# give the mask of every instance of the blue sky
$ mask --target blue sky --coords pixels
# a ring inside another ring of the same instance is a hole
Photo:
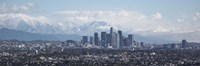
[[[181,15],[192,15],[196,12],[200,11],[200,7],[198,7],[200,2],[199,0],[11,0],[3,0],[0,2],[11,4],[21,4],[30,3],[34,3],[39,10],[42,11],[47,12],[51,12],[67,10],[103,10],[117,10],[121,9],[125,10],[141,12],[148,15],[152,14],[156,12],[160,12],[167,17],[171,17],[171,19],[176,18]]]
[[[193,12],[200,11],[200,8],[197,6],[200,6],[200,1],[198,0],[164,0],[166,1],[160,0],[125,0],[2,0],[1,2],[13,4],[23,4],[29,2],[36,4],[40,9],[44,9],[50,11],[68,10],[111,10],[118,9],[133,10],[140,11],[146,13],[151,13],[157,11],[168,13],[168,12],[175,13],[189,13]]]

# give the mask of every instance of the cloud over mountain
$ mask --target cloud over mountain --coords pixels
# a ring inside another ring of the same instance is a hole
[[[0,3],[0,26],[12,29],[21,30],[29,32],[35,33],[62,34],[70,34],[87,35],[91,35],[94,33],[92,32],[101,31],[108,31],[111,26],[116,30],[121,30],[126,33],[130,33],[139,34],[145,36],[161,36],[161,38],[169,37],[170,36],[166,36],[165,37],[166,33],[173,37],[175,35],[179,35],[191,33],[195,33],[195,35],[200,35],[196,33],[200,31],[199,15],[199,11],[192,16],[188,16],[186,17],[191,17],[191,19],[186,19],[182,18],[173,20],[170,20],[164,16],[166,15],[160,12],[156,12],[153,14],[146,14],[141,12],[126,10],[120,9],[122,10],[80,10],[82,11],[76,10],[57,11],[55,12],[48,12],[48,15],[44,14],[33,14],[35,10],[35,4],[31,3],[27,3],[22,5],[13,4],[11,5],[3,3]],[[181,38],[191,39],[192,41],[192,37],[184,36],[178,36],[173,38],[177,38],[177,40],[181,40]]]
[[[163,15],[161,13],[157,12],[154,14],[150,15],[146,15],[142,13],[133,11],[121,10],[116,10],[112,11],[62,11],[54,13],[54,15],[58,16],[62,16],[62,19],[66,19],[64,21],[68,22],[72,22],[78,25],[83,25],[81,24],[89,23],[95,21],[102,21],[106,22],[112,26],[117,26],[115,27],[122,26],[123,26],[127,28],[131,29],[131,32],[137,33],[138,32],[148,31],[155,32],[164,32],[181,33],[189,31],[194,30],[194,28],[190,28],[192,27],[196,27],[199,25],[192,25],[192,23],[186,22],[182,22],[184,20],[178,19],[178,22],[177,20],[171,21],[166,18],[163,18]],[[199,29],[200,28],[195,28],[195,29]],[[130,33],[130,30],[128,30],[129,31]],[[181,24],[180,22],[181,21]]]
[[[1,8],[0,13],[23,13],[32,12],[32,9],[34,12],[35,5],[32,3],[20,4],[22,5],[16,4],[12,4],[0,3],[0,10]]]
[[[30,16],[25,14],[18,14],[10,13],[8,14],[0,14],[0,24],[3,28],[4,27],[12,29],[21,30],[29,32],[38,33],[55,33],[57,29],[55,28],[51,25],[45,22],[47,21],[46,17],[41,16],[35,17]]]

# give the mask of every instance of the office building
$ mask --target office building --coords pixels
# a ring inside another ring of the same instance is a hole
[[[119,37],[119,44],[121,48],[123,46],[123,42],[122,31],[118,31]]]
[[[107,47],[110,46],[111,42],[111,34],[106,34],[106,36],[107,42],[106,40]]]
[[[89,43],[88,42],[88,36],[83,36],[82,39],[83,44]]]
[[[111,26],[110,30],[110,34],[114,33],[113,32],[113,28]]]
[[[111,26],[110,31],[110,43],[109,41],[111,47],[113,44],[113,28]]]
[[[133,36],[134,35],[130,34],[128,36],[128,42],[129,46],[132,46],[133,44]]]
[[[187,41],[186,40],[182,40],[182,48],[186,48],[187,46]]]
[[[107,43],[106,45],[107,40],[106,37],[107,39],[106,34],[106,32],[101,32],[101,47],[102,45],[105,49],[107,47]]]
[[[118,41],[119,37],[118,39],[118,33],[114,32],[112,34],[112,42],[111,46],[114,48],[119,48],[119,39]]]
[[[94,44],[98,46],[99,46],[99,40],[98,33],[94,33]]]
[[[127,47],[129,46],[129,39],[128,38],[124,38],[123,40],[123,44],[125,45],[122,46]]]
[[[90,44],[94,44],[94,38],[92,37],[90,37]]]

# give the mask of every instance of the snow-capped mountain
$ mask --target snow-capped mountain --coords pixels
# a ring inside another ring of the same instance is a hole
[[[198,41],[199,38],[200,40],[198,32],[186,34],[168,33],[159,34],[150,32],[144,32],[142,32],[147,34],[148,35],[146,35],[142,37],[140,33],[136,33],[133,31],[132,30],[134,29],[130,29],[125,26],[119,25],[113,25],[109,23],[111,22],[101,21],[93,21],[80,24],[78,23],[80,22],[68,21],[59,23],[59,22],[56,24],[52,24],[48,22],[45,22],[45,18],[43,16],[41,20],[41,17],[31,17],[27,15],[23,14],[1,14],[0,17],[0,28],[6,28],[16,30],[21,30],[27,32],[41,34],[69,34],[84,35],[93,36],[93,33],[96,32],[106,31],[109,32],[111,26],[112,27],[113,27],[115,31],[120,30],[124,31],[123,32],[123,33],[130,34],[138,35],[140,37],[136,38],[140,41],[143,41],[154,42],[158,41],[157,39],[162,39],[162,40],[158,40],[160,41],[168,40],[179,41],[183,39],[193,40]],[[152,34],[156,34],[154,35],[150,35]],[[147,38],[148,37],[152,37],[151,38]],[[151,33],[149,34],[147,33]],[[145,38],[143,37],[147,37]],[[186,37],[188,38],[185,38]],[[155,39],[157,40],[154,40]]]
[[[0,40],[9,40],[13,39],[20,40],[30,41],[35,40],[45,40],[54,41],[58,41],[73,40],[80,41],[81,37],[81,36],[73,34],[41,34],[26,32],[21,30],[17,30],[5,28],[0,28]]]
[[[32,17],[28,15],[24,14],[14,14],[10,13],[12,14],[4,14],[0,16],[1,17],[3,18],[0,18],[0,26],[3,27],[16,30],[20,30],[33,33],[51,34],[72,34],[87,35],[93,33],[91,32],[99,31],[103,31],[108,30],[111,26],[111,25],[107,23],[109,22],[101,21],[95,21],[89,22],[82,24],[78,24],[78,22],[72,22],[68,21],[54,24],[52,26],[52,24],[48,22],[44,22],[43,20],[40,20],[40,17]]]
[[[60,32],[61,30],[56,27],[53,26],[47,23],[43,22],[37,19],[40,19],[38,18],[30,17],[30,16],[23,14],[4,14],[3,16],[5,17],[1,18],[0,19],[0,24],[1,26],[6,28],[18,30],[22,30],[27,32],[36,33],[46,33],[51,34]]]

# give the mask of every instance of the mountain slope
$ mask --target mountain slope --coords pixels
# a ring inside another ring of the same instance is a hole
[[[176,42],[175,43],[179,41],[173,40],[165,39],[155,36],[154,37],[150,36],[143,36],[136,34],[135,33],[134,38],[137,42],[138,41],[148,43],[154,43],[161,44],[172,43]],[[181,41],[181,40],[180,39],[180,41]]]
[[[66,35],[62,34],[41,34],[31,33],[19,30],[14,30],[5,28],[1,28],[3,29],[0,29],[0,39],[7,40],[11,39],[24,40],[28,41],[33,40],[55,40],[53,41],[58,40],[62,41],[71,39],[74,40],[80,40],[80,36],[72,34],[64,34]]]
[[[8,29],[6,28],[1,28],[0,31],[0,39],[5,40],[15,39],[20,40],[30,41],[33,40],[48,40],[52,41],[50,40],[57,41],[55,40],[61,41],[73,39],[72,40],[80,41],[81,40],[81,36],[72,34],[41,34],[31,33],[19,30]],[[171,43],[176,41],[174,41],[166,40],[154,37],[149,37],[143,36],[136,34],[135,33],[134,38],[135,40],[140,42],[151,43],[161,43],[159,44],[166,43]],[[126,36],[125,34],[124,36]]]

